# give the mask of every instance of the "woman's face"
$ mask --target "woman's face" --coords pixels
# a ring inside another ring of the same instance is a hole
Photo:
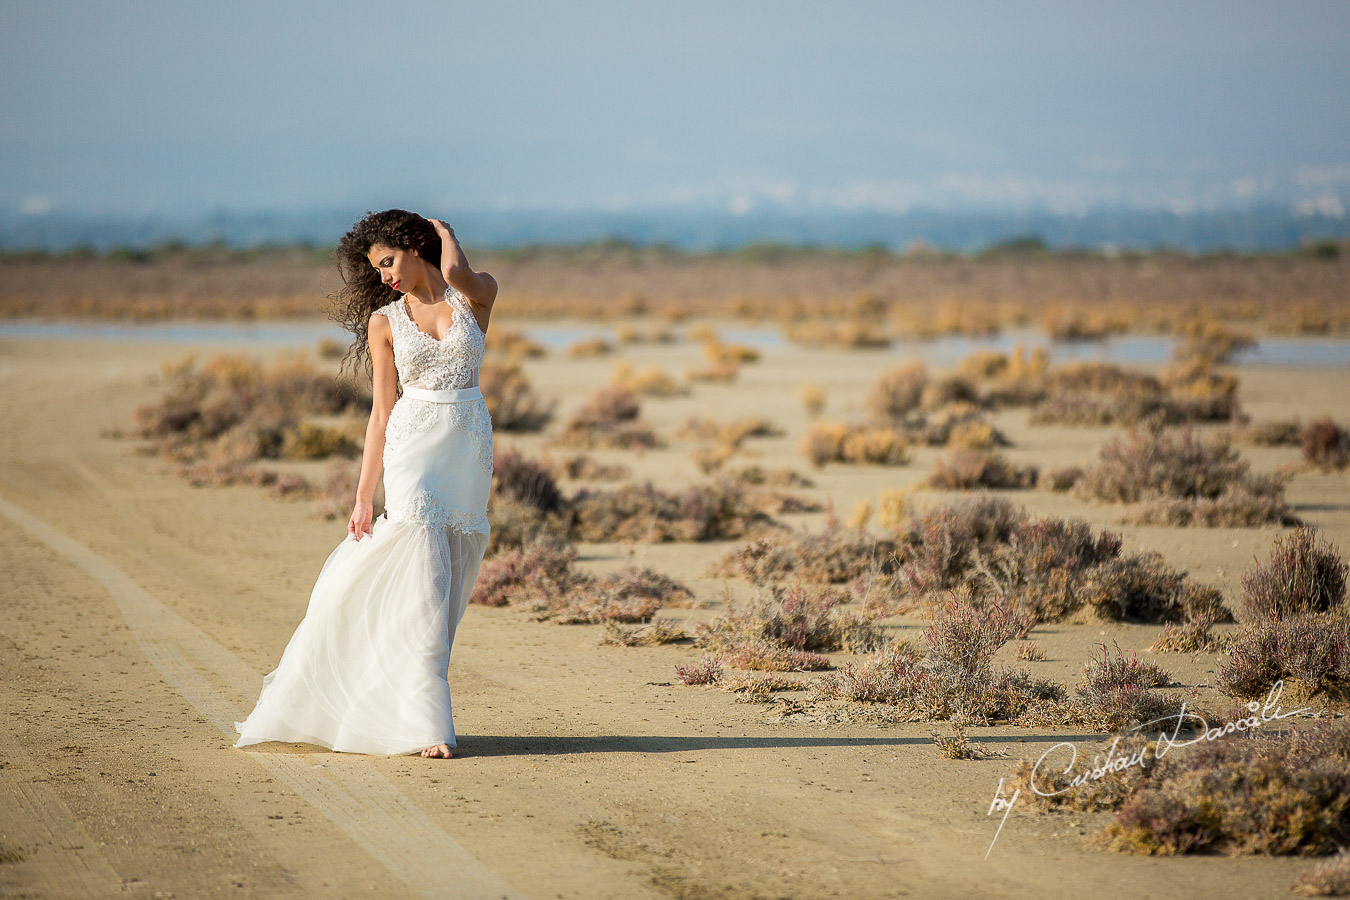
[[[402,293],[407,293],[413,290],[424,273],[424,262],[414,251],[393,248],[382,244],[374,244],[367,255],[368,260],[380,275],[383,283]]]

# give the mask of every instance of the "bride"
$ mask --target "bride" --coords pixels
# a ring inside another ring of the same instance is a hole
[[[499,286],[489,274],[472,270],[452,229],[442,222],[399,209],[364,216],[339,242],[338,261],[344,285],[336,295],[335,317],[356,336],[347,356],[366,363],[373,381],[373,402],[348,536],[329,554],[314,585],[306,614],[288,643],[275,670],[266,676],[254,711],[237,726],[237,748],[266,741],[309,742],[338,751],[450,758],[456,743],[447,673],[452,644],[490,538],[486,509],[493,464],[492,424],[478,383],[487,326]],[[374,492],[383,472],[385,513],[372,522]]]

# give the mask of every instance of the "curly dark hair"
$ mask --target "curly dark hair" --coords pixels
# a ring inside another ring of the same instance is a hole
[[[349,360],[357,367],[363,367],[369,377],[373,370],[369,349],[369,320],[371,313],[394,300],[399,293],[382,282],[380,273],[369,263],[368,252],[376,244],[404,250],[415,249],[420,256],[432,265],[440,266],[441,240],[429,220],[415,213],[398,208],[379,212],[370,212],[356,223],[339,241],[336,253],[337,263],[344,285],[330,296],[329,317],[354,334],[355,338],[341,362],[340,370],[344,372]]]

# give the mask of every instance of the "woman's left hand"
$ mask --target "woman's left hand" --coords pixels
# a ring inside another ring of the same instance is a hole
[[[442,221],[438,219],[433,218],[428,220],[433,226],[438,234],[442,239],[455,237],[452,229]]]

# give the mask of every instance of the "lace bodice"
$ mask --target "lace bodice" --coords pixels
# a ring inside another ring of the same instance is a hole
[[[404,295],[374,312],[386,316],[390,322],[396,369],[402,386],[439,390],[458,389],[477,386],[485,349],[485,338],[464,296],[452,286],[447,286],[444,299],[454,308],[454,323],[441,341],[420,330],[409,314]]]

